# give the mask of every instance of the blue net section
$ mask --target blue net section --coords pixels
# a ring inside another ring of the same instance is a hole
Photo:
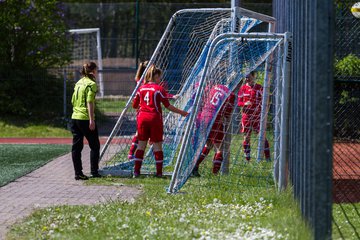
[[[199,81],[202,75],[206,59],[209,53],[209,48],[212,41],[221,34],[230,32],[231,28],[230,9],[199,9],[197,10],[184,10],[180,11],[173,16],[151,60],[157,67],[163,69],[163,86],[165,86],[170,94],[177,94],[176,100],[171,100],[174,105],[189,112],[193,105],[194,87]],[[131,97],[126,108],[126,113],[119,120],[113,131],[111,139],[105,147],[101,159],[106,161],[106,165],[102,170],[103,174],[112,174],[117,171],[131,171],[135,162],[129,159],[129,150],[133,144],[131,141],[136,131],[136,112],[130,107]],[[164,142],[163,146],[165,171],[172,172],[173,168],[173,161],[178,151],[180,141],[184,133],[184,128],[187,124],[188,118],[183,118],[178,115],[165,111],[163,116],[164,120]],[[241,19],[239,15],[239,20],[236,27],[240,32],[246,32],[261,22],[259,20],[248,18]],[[143,164],[142,171],[154,172],[155,166],[155,162],[151,147],[146,152]]]
[[[186,99],[189,99],[185,108],[191,111],[186,127],[186,131],[182,140],[181,147],[177,162],[169,190],[171,192],[177,192],[186,182],[191,175],[206,143],[223,147],[224,143],[224,136],[220,136],[220,140],[216,143],[216,139],[221,134],[231,133],[231,129],[224,129],[224,125],[226,121],[230,124],[236,104],[235,100],[230,101],[231,97],[235,99],[239,88],[243,83],[243,79],[251,72],[255,70],[265,72],[265,64],[268,59],[268,64],[274,62],[272,54],[282,41],[281,38],[276,39],[256,38],[235,36],[224,34],[222,39],[213,42],[213,46],[209,50],[207,59],[203,61],[197,66],[198,70],[198,75],[187,89]],[[231,153],[235,155],[235,159],[239,158],[238,148]],[[270,78],[268,74],[265,78]]]

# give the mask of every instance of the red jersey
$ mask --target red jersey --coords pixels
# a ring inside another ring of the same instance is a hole
[[[168,90],[168,86],[167,82],[163,81],[159,84],[159,85],[163,87],[165,89],[166,93],[167,93],[166,98],[171,99],[175,98],[174,97],[174,95],[167,92]]]
[[[171,99],[173,99],[175,95],[171,94],[167,92],[168,90],[168,86],[166,82],[165,81],[161,81],[159,85],[163,87],[166,92],[167,96],[166,94],[166,98]],[[136,82],[141,81],[144,85],[145,83],[145,81],[141,79],[139,80],[137,80],[135,79]]]
[[[139,112],[153,113],[162,115],[160,114],[162,114],[161,102],[166,108],[170,105],[168,98],[166,97],[167,93],[164,88],[154,83],[149,83],[141,86],[136,94],[136,95],[133,102],[133,107],[137,109],[140,105],[140,108]]]
[[[201,117],[201,119],[207,122],[210,122],[214,115],[217,111],[223,101],[225,101],[221,109],[220,110],[217,115],[216,118],[215,122],[219,123],[223,123],[224,117],[226,118],[230,117],[234,107],[235,101],[235,95],[234,93],[230,93],[230,94],[226,100],[225,99],[229,92],[229,88],[223,85],[215,85],[210,89],[209,94],[205,97],[204,102],[204,106],[202,110]],[[206,90],[205,88],[205,92],[207,92]]]
[[[259,84],[255,84],[252,86],[248,85],[250,84],[244,84],[240,89],[238,95],[238,106],[243,107],[243,112],[249,113],[253,113],[256,112],[260,113],[261,109],[262,97],[263,87]],[[246,101],[247,103],[248,101],[252,104],[245,106]]]

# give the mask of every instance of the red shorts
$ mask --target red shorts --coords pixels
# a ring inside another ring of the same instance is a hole
[[[210,132],[208,139],[210,140],[214,143],[221,143],[223,141],[224,135],[224,127],[222,123],[217,123],[215,122]]]
[[[159,142],[163,141],[163,122],[162,117],[160,114],[156,114],[140,112],[137,116],[137,122],[138,140],[141,141],[147,141],[150,139],[151,142]]]
[[[253,129],[256,133],[259,133],[260,129],[260,114],[258,113],[249,114],[247,113],[242,113],[242,117],[241,121],[242,127],[241,132],[244,133],[251,133]]]

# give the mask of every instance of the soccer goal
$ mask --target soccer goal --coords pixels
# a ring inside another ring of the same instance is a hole
[[[200,78],[192,87],[196,92],[193,97],[193,107],[188,122],[185,127],[170,185],[168,191],[172,193],[179,191],[191,175],[200,157],[204,153],[203,149],[206,144],[213,144],[214,139],[209,139],[217,120],[223,106],[231,94],[239,95],[237,91],[241,91],[246,84],[244,78],[256,70],[258,84],[263,86],[255,94],[259,95],[258,102],[254,109],[236,114],[232,111],[226,126],[222,129],[226,136],[218,143],[223,155],[227,155],[227,162],[221,157],[223,166],[222,177],[217,176],[216,181],[222,181],[227,184],[242,185],[240,180],[254,172],[254,167],[261,168],[259,176],[251,176],[254,180],[253,184],[257,185],[271,181],[272,175],[269,171],[273,170],[273,163],[270,158],[272,155],[275,161],[274,176],[276,181],[283,185],[285,168],[287,123],[288,91],[289,57],[288,53],[290,38],[290,34],[254,33],[226,33],[218,36],[212,42]],[[251,155],[243,156],[247,152],[244,148],[243,139],[247,131],[246,126],[242,126],[244,133],[234,132],[230,129],[232,118],[240,117],[244,118],[244,114],[252,126],[248,126],[254,132],[253,137],[249,137],[247,145],[249,152],[252,145],[254,160],[251,162]],[[204,181],[215,180],[211,170],[217,159],[214,158],[212,162],[204,164],[202,173]],[[266,159],[263,158],[268,150],[268,162],[260,163]],[[221,87],[222,91],[218,94],[213,90]],[[274,153],[270,153],[270,142]],[[215,107],[209,108],[213,102]],[[219,124],[226,125],[224,121]],[[236,100],[233,109],[237,105]],[[205,115],[210,113],[210,117]]]
[[[150,60],[150,64],[154,64],[163,70],[163,80],[166,84],[170,93],[180,95],[173,104],[192,113],[185,119],[169,112],[164,112],[164,170],[173,176],[172,184],[169,189],[170,192],[175,192],[183,185],[190,174],[194,165],[189,162],[185,155],[191,157],[193,163],[201,150],[208,135],[207,131],[203,126],[192,132],[196,117],[205,87],[216,66],[228,66],[227,73],[221,77],[234,79],[233,92],[239,84],[234,84],[245,76],[247,70],[259,68],[268,69],[261,72],[262,82],[270,83],[270,79],[274,76],[270,71],[274,62],[273,54],[283,40],[282,36],[268,35],[262,38],[254,37],[247,40],[246,35],[237,36],[233,35],[225,35],[230,33],[245,34],[250,32],[257,26],[264,23],[267,27],[267,31],[272,31],[276,20],[271,17],[240,8],[232,9],[191,9],[179,11],[173,15],[153,55]],[[101,152],[101,160],[105,161],[106,166],[99,171],[104,175],[131,176],[134,162],[128,159],[129,150],[132,144],[131,140],[136,130],[136,113],[131,107],[131,102],[141,83],[140,80],[120,116]],[[151,146],[145,155],[142,172],[153,173],[155,166]],[[240,42],[255,43],[252,39],[257,39],[262,48],[253,52],[249,48],[245,48],[246,44],[239,45]],[[214,50],[214,42],[221,38],[221,42],[227,41],[226,47],[221,51]],[[263,122],[267,121],[268,109],[262,113]],[[200,133],[204,139],[200,139],[200,135],[195,139],[191,139],[190,135]],[[188,145],[196,146],[197,151],[189,152]],[[265,95],[265,104],[269,102],[270,94]],[[210,58],[215,52],[220,52],[214,57]],[[247,49],[246,55],[241,49]],[[239,56],[246,57],[246,61]],[[267,131],[264,126],[262,132]],[[268,89],[268,85],[263,88]],[[174,159],[177,159],[176,165]]]
[[[73,79],[78,80],[80,76],[79,75],[79,69],[81,69],[84,63],[89,61],[93,61],[97,63],[98,69],[98,78],[97,78],[99,86],[99,96],[102,97],[104,96],[104,87],[102,69],[103,71],[102,56],[101,52],[100,29],[98,28],[88,28],[86,29],[73,29],[69,30],[72,40],[72,52],[71,61],[69,65],[64,68],[64,79]]]

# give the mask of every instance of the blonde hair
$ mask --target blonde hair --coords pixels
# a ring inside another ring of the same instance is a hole
[[[148,70],[145,75],[145,83],[151,82],[155,82],[155,76],[157,75],[161,75],[162,73],[161,69],[157,68],[155,65],[151,65],[148,69]]]
[[[147,66],[149,61],[143,61],[145,62],[141,62],[138,67],[135,77],[135,80],[138,81],[139,81],[145,70]]]

